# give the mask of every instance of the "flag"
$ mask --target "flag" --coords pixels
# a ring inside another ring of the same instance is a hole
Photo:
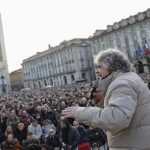
[[[144,53],[144,49],[140,47],[139,43],[138,42],[136,54],[139,55],[145,54]]]
[[[150,48],[148,48],[148,45],[145,41],[144,47],[143,45],[144,54],[147,54],[145,55],[150,54]]]

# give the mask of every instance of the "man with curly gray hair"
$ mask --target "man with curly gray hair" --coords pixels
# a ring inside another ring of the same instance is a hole
[[[94,61],[97,66],[102,63],[106,65],[107,65],[107,69],[111,72],[120,70],[120,71],[124,72],[128,72],[132,70],[132,66],[126,55],[120,51],[115,49],[107,49],[109,50],[101,51],[99,52],[95,58],[95,60]]]
[[[101,79],[100,85],[101,91],[104,96],[104,108],[94,107],[78,107],[80,106],[70,107],[66,108],[62,113],[66,118],[73,117],[78,121],[89,125],[95,127],[101,128],[107,130],[107,134],[109,147],[110,150],[150,150],[150,141],[149,143],[150,135],[150,91],[147,86],[143,81],[137,74],[132,71],[132,65],[128,59],[123,53],[118,50],[114,49],[109,49],[100,52],[95,59],[96,66],[96,70]],[[101,100],[101,93],[97,91],[92,95],[96,101],[97,99]]]

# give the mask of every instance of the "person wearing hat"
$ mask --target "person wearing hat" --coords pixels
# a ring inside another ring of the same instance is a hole
[[[61,149],[61,144],[59,135],[57,135],[55,130],[51,128],[50,130],[49,128],[48,136],[46,140],[46,144],[49,145],[49,148],[54,149],[56,148]]]

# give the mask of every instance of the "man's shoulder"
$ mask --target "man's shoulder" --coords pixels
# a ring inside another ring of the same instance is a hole
[[[132,72],[126,72],[128,73],[124,73],[116,78],[111,84],[112,85],[120,85],[123,84],[121,85],[135,84],[141,82],[142,82],[142,80],[136,73]]]

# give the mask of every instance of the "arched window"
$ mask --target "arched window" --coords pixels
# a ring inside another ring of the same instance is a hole
[[[34,89],[36,89],[36,85],[34,81],[33,84]]]
[[[65,75],[64,78],[64,83],[67,84],[67,79]]]
[[[53,81],[54,80],[50,79],[50,85],[53,86]]]
[[[47,86],[47,82],[48,81],[44,80],[44,85]]]
[[[82,79],[86,79],[86,73],[82,73]]]
[[[30,88],[30,83],[28,83],[28,88]]]
[[[41,83],[42,82],[38,81],[39,88],[41,88]]]
[[[74,75],[72,74],[71,76],[71,80],[74,81],[75,79]]]

